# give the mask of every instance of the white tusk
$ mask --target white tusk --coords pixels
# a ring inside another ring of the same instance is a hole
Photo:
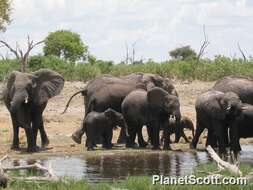
[[[28,102],[28,95],[25,99],[25,104],[29,103]]]
[[[170,115],[169,120],[170,123],[175,123],[176,122],[176,118],[175,115]]]
[[[231,106],[228,106],[226,109],[228,112],[231,108]]]

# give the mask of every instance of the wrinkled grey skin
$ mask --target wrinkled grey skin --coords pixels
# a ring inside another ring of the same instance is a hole
[[[105,111],[100,113],[98,112],[93,111],[87,114],[87,116],[86,116],[83,124],[83,128],[85,129],[87,139],[86,140],[86,144],[87,150],[93,150],[96,143],[96,139],[101,136],[102,136],[103,140],[102,143],[103,147],[108,149],[113,147],[112,146],[112,142],[113,130],[117,125],[124,125],[124,120],[122,114],[119,113],[110,108],[109,108]]]
[[[240,138],[246,138],[253,137],[253,105],[247,104],[243,104],[242,109],[242,110],[239,117],[237,117],[233,123],[230,126],[229,135],[230,133],[230,143],[231,149],[235,154],[237,157],[238,152],[242,151],[241,150],[240,141],[239,143]]]
[[[191,143],[191,148],[196,148],[199,138],[199,137],[205,128],[208,129],[208,135],[206,145],[210,145],[215,148],[217,142],[216,139],[218,140],[220,154],[221,153],[225,152],[226,144],[228,143],[227,134],[227,128],[230,122],[240,115],[242,105],[241,101],[237,95],[233,92],[229,92],[225,93],[217,91],[209,91],[200,95],[197,99],[195,104],[196,114],[196,132],[194,137]]]
[[[188,129],[192,131],[192,137],[194,137],[194,127],[193,123],[190,118],[186,117],[187,116],[182,116],[180,122],[179,121],[178,125],[171,125],[169,133],[171,134],[169,135],[175,134],[175,141],[173,142],[178,143],[181,137],[183,137],[186,142],[189,143],[190,143],[190,142],[186,136],[184,132],[184,129]]]
[[[33,152],[38,150],[36,144],[38,130],[40,131],[42,146],[47,146],[49,142],[48,138],[44,129],[42,114],[47,104],[48,99],[60,93],[61,89],[63,88],[64,82],[63,77],[59,74],[51,70],[46,69],[42,69],[30,74],[16,71],[11,73],[8,79],[6,89],[5,87],[3,98],[6,106],[10,113],[12,121],[13,127],[13,140],[11,148],[14,149],[19,149],[19,139],[18,135],[19,131],[19,127],[24,128],[26,134],[28,147],[27,150],[29,152]]]
[[[223,92],[228,92],[230,91],[236,93],[239,97],[243,103],[253,104],[253,77],[241,76],[227,76],[217,81],[214,85],[212,89]],[[212,140],[215,141],[215,140],[216,139]]]
[[[111,108],[116,111],[121,113],[121,104],[125,97],[132,91],[138,89],[150,89],[155,86],[160,87],[167,91],[169,93],[177,96],[177,92],[169,79],[163,78],[159,75],[146,73],[134,73],[126,76],[120,77],[116,77],[109,75],[100,76],[93,80],[89,81],[86,87],[82,90],[74,94],[70,99],[66,106],[66,110],[72,98],[76,95],[80,93],[84,96],[85,108],[85,117],[90,111],[104,112],[107,108]],[[81,127],[74,132],[72,136],[73,140],[78,143],[81,143],[81,138],[84,132],[84,131]],[[124,127],[122,128],[119,136],[118,143],[125,143],[126,136]]]
[[[128,135],[126,147],[135,147],[135,139],[138,134],[138,143],[140,147],[144,147],[148,144],[143,140],[142,133],[142,129],[143,125],[146,125],[153,149],[160,149],[159,136],[159,132],[162,127],[164,134],[164,149],[170,149],[169,134],[169,128],[171,123],[169,118],[177,119],[177,122],[179,122],[181,117],[180,112],[180,104],[177,96],[171,95],[161,88],[157,87],[154,87],[147,91],[140,89],[135,90],[128,94],[122,103],[122,113],[124,117],[126,124]]]
[[[237,94],[240,98],[243,103],[253,104],[253,77],[235,76],[228,76],[221,79],[216,82],[212,89],[215,90],[223,92],[233,92]]]

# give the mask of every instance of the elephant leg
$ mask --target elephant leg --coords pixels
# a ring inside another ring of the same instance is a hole
[[[175,135],[175,143],[179,143],[180,137],[181,139],[181,134],[178,132],[176,132]]]
[[[210,145],[212,148],[217,148],[218,147],[217,142],[217,138],[214,134],[213,130],[209,129],[208,131],[206,143],[206,146]]]
[[[169,128],[168,127],[164,127],[163,132],[163,137],[164,141],[163,148],[165,150],[172,150],[170,144],[171,143],[170,138]]]
[[[235,159],[239,158],[238,157],[238,154],[241,150],[241,148],[239,140],[240,139],[238,133],[238,126],[239,126],[236,122],[236,124],[231,125],[231,127],[229,131],[229,135],[231,140],[230,144],[232,152],[233,151]]]
[[[111,149],[113,147],[111,141],[112,134],[110,133],[104,133],[106,134],[102,135],[103,137],[104,143],[103,141],[103,146],[102,147],[107,149]]]
[[[189,143],[190,142],[186,136],[183,130],[181,135],[180,133],[180,136],[182,136],[186,142],[187,143]]]
[[[148,141],[148,143],[149,141],[152,146],[153,144],[153,138],[152,133],[153,133],[152,129],[149,125],[145,126],[147,127]]]
[[[136,146],[135,141],[137,132],[137,128],[138,124],[137,126],[134,122],[132,123],[127,123],[127,126],[131,126],[131,128],[128,128],[128,135],[126,143],[126,147],[129,147],[134,148]]]
[[[192,142],[190,144],[190,148],[192,149],[196,149],[197,145],[197,144],[199,140],[200,135],[201,135],[205,128],[201,126],[199,122],[197,120],[196,132],[194,137],[193,138]]]
[[[219,149],[219,153],[223,156],[226,151],[226,149],[224,137],[225,133],[224,135],[224,123],[223,123],[220,121],[213,121],[212,123],[212,127],[214,130],[214,135],[217,137],[218,141]]]
[[[13,128],[13,139],[11,149],[16,150],[20,150],[19,143],[19,128],[17,122],[16,123],[15,118],[12,114],[11,116]]]
[[[120,134],[117,141],[118,144],[122,144],[126,143],[126,137],[127,139],[126,131],[125,127],[121,127],[120,132]]]
[[[39,150],[36,148],[36,147],[33,134],[33,131],[31,127],[27,127],[26,129],[25,127],[25,132],[26,134],[28,147],[27,148],[27,152],[35,152]]]
[[[86,146],[88,151],[93,150],[94,150],[94,139],[98,138],[96,136],[92,131],[93,130],[89,131],[90,130],[86,131],[86,145],[84,146]]]
[[[42,114],[39,118],[38,122],[39,130],[41,138],[41,146],[44,147],[48,146],[50,142],[47,135],[44,127],[44,123],[43,121]]]
[[[142,126],[138,126],[137,131],[138,137],[138,141],[139,147],[145,148],[148,144],[146,141],[145,143],[145,141],[142,134]]]
[[[33,121],[32,125],[33,123],[32,129],[33,127],[33,134],[35,142],[36,144],[38,131],[40,132],[41,140],[41,146],[44,147],[48,146],[49,142],[49,140],[45,131],[44,126],[42,115],[42,113],[38,113],[36,111],[34,115],[33,113]]]
[[[160,140],[159,136],[160,130],[159,122],[157,121],[155,121],[153,127],[152,125],[153,129],[153,147],[152,149],[156,150],[160,150]],[[165,137],[166,139],[166,134]],[[166,144],[165,146],[167,146]]]

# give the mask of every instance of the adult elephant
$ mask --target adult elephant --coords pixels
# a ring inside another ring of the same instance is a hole
[[[13,129],[13,140],[11,148],[14,149],[19,149],[19,127],[24,128],[26,134],[28,147],[27,150],[29,152],[33,152],[38,150],[36,144],[38,130],[40,131],[42,147],[47,146],[49,142],[48,138],[44,129],[42,114],[47,104],[47,101],[54,96],[58,95],[62,89],[64,85],[64,80],[62,76],[56,72],[48,69],[42,69],[32,73],[23,73],[16,71],[12,72],[9,77],[7,83],[3,96],[5,104],[10,113],[12,121]]]
[[[241,149],[240,142],[239,143],[240,138],[248,138],[253,137],[253,125],[252,127],[253,121],[253,105],[247,104],[243,104],[242,109],[242,110],[239,117],[237,117],[233,123],[230,126],[229,135],[230,133],[230,145],[231,149],[235,154],[236,158]]]
[[[169,127],[175,122],[175,118],[179,122],[181,117],[180,112],[180,104],[177,96],[172,95],[167,92],[161,88],[157,87],[154,87],[147,91],[140,89],[135,90],[128,94],[124,100],[122,104],[122,114],[125,120],[128,134],[128,138],[127,140],[126,147],[134,147],[136,135],[138,135],[138,143],[140,147],[144,147],[148,144],[142,139],[142,128],[145,124],[147,127],[149,136],[153,149],[160,149],[159,138],[159,132],[162,127],[164,134],[164,149],[170,149],[169,132]]]
[[[154,87],[160,87],[166,91],[170,94],[178,96],[175,88],[170,80],[155,74],[145,73],[133,73],[126,76],[120,77],[116,77],[109,75],[100,76],[93,80],[89,81],[87,85],[83,90],[79,91],[72,95],[68,102],[64,111],[66,111],[73,97],[80,93],[84,96],[85,108],[85,117],[89,112],[93,111],[102,112],[109,108],[111,108],[116,111],[121,113],[121,104],[125,97],[132,91],[140,88],[149,90]],[[72,135],[72,139],[76,142],[80,144],[81,142],[81,138],[84,133],[84,129],[81,127],[76,130]],[[118,140],[118,143],[125,143],[126,137],[125,130],[122,126]]]
[[[236,93],[240,98],[243,103],[253,104],[253,77],[239,76],[228,76],[221,79],[216,82],[212,89],[218,91],[224,92],[228,92],[230,91]]]
[[[242,109],[242,104],[240,99],[236,93],[230,92],[225,93],[218,91],[212,91],[214,90],[203,93],[197,99],[195,104],[196,114],[196,132],[194,137],[190,145],[191,148],[196,148],[199,138],[204,129],[208,129],[208,135],[206,145],[210,145],[215,148],[218,139],[219,150],[222,154],[225,150],[227,142],[228,144],[227,133],[227,128],[230,122],[233,122],[234,119],[239,116]]]

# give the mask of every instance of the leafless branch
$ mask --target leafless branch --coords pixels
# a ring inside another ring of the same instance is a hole
[[[129,44],[125,43],[126,53],[126,57],[125,64],[128,64],[129,60],[129,54],[128,45]]]
[[[4,179],[5,183],[6,184],[0,184],[3,185],[5,187],[7,186],[8,180],[16,180],[35,181],[58,181],[59,179],[54,173],[50,163],[48,168],[45,167],[37,163],[31,165],[19,166],[10,167],[6,167],[1,163],[10,157],[7,156],[9,155],[6,155],[0,159],[0,180],[3,181]],[[8,171],[18,170],[22,170],[25,169],[35,169],[40,170],[47,173],[47,175],[46,176],[42,176],[24,177],[8,177],[7,172]]]
[[[218,165],[219,170],[224,170],[224,168],[226,169],[233,174],[237,175],[238,176],[242,176],[242,173],[237,165],[231,164],[228,162],[223,161],[216,153],[212,148],[210,145],[206,147],[206,149],[209,154],[212,158]]]
[[[198,65],[201,58],[204,54],[205,52],[205,50],[210,43],[208,40],[208,36],[206,34],[205,25],[203,25],[203,31],[204,37],[204,41],[201,46],[199,52],[197,56],[197,60],[196,65]]]
[[[28,34],[27,41],[27,49],[25,53],[21,48],[20,48],[18,43],[16,41],[16,45],[15,49],[11,47],[8,43],[2,40],[0,40],[1,45],[2,44],[12,52],[20,62],[20,67],[21,72],[26,72],[26,68],[28,63],[28,58],[31,50],[38,45],[44,42],[44,40],[34,43],[34,41],[30,39],[29,35]]]
[[[238,48],[243,57],[244,62],[248,61],[247,60],[245,55],[240,46],[239,42],[238,41],[237,46]]]

